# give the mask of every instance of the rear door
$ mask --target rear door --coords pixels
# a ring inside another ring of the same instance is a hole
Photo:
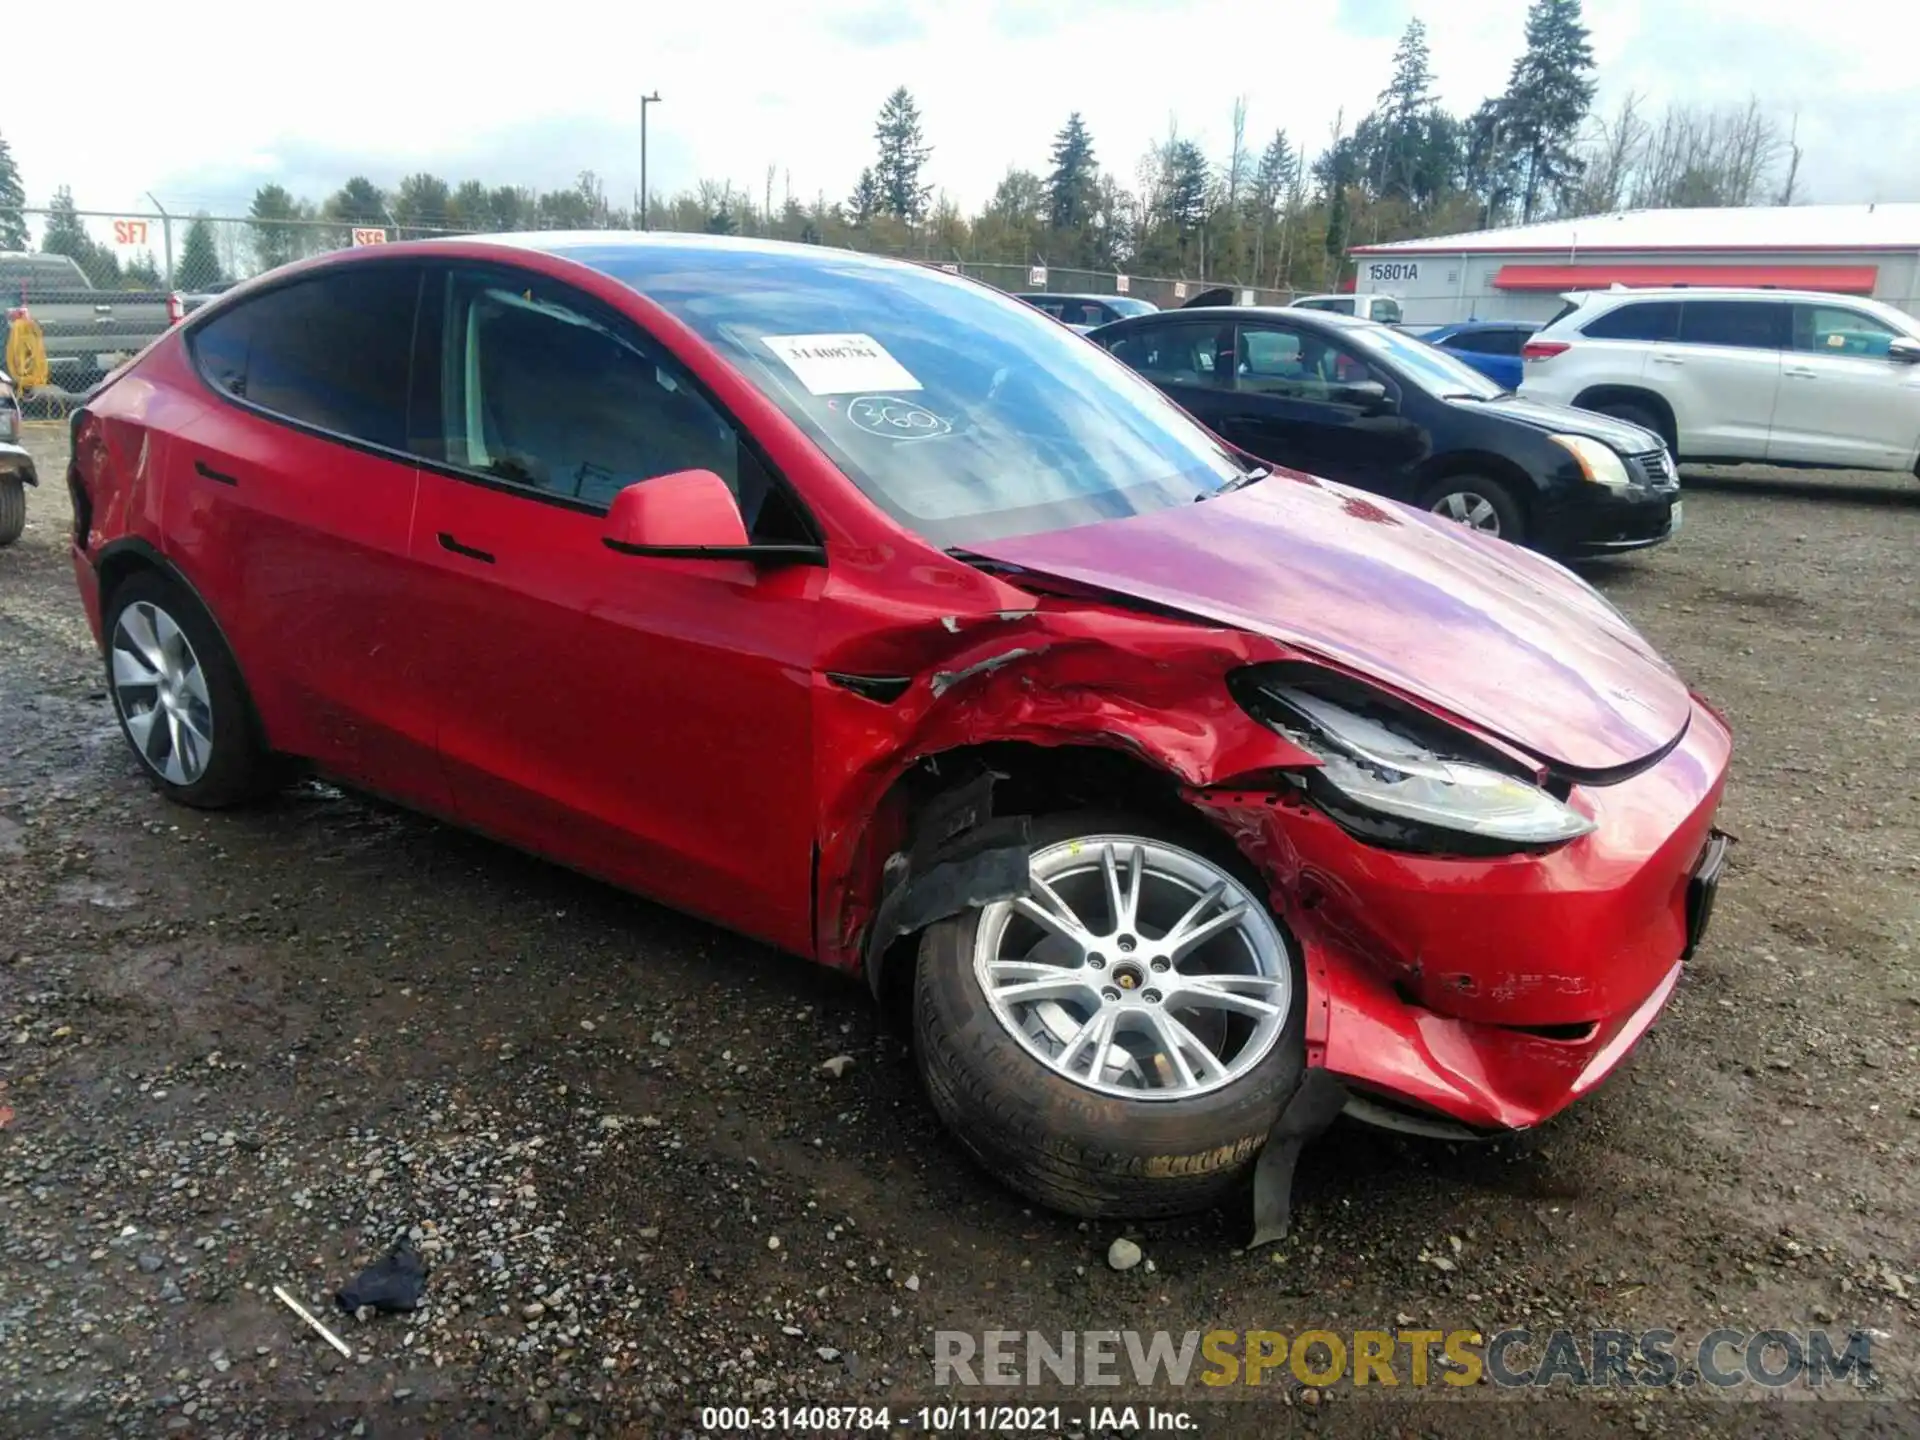
[[[1680,431],[1680,451],[1690,457],[1758,460],[1766,457],[1775,403],[1780,389],[1783,350],[1790,307],[1782,302],[1728,299],[1688,299],[1680,303],[1680,327],[1676,341],[1655,345],[1645,374],[1672,406]]]
[[[1237,412],[1233,391],[1234,327],[1229,323],[1200,319],[1168,319],[1129,327],[1106,343],[1113,354],[1149,380],[1215,433],[1229,439],[1224,428]]]
[[[407,559],[417,480],[406,429],[410,350],[422,270],[417,264],[382,260],[346,264],[256,295],[193,329],[187,349],[205,385],[167,444],[163,528],[167,553],[206,600],[235,652],[272,744],[370,788],[435,810],[447,807],[434,744],[434,700],[423,669],[416,615],[423,575]]]
[[[1783,358],[1782,378],[1769,436],[1768,458],[1793,463],[1904,470],[1911,466],[1920,443],[1920,367],[1889,358],[1887,345],[1901,333],[1877,318],[1839,302],[1793,303],[1790,345]]]

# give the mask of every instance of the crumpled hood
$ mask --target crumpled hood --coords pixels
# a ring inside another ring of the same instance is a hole
[[[1131,518],[969,546],[981,556],[1259,633],[1400,688],[1558,765],[1595,772],[1634,763],[1665,746],[1683,730],[1692,712],[1688,688],[1629,623],[1573,575],[1532,552],[1469,532],[1456,524],[1340,485],[1284,473],[1214,499]]]

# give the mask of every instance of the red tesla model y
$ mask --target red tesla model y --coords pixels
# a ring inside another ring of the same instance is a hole
[[[918,1061],[931,1101],[968,1149],[1027,1195],[1078,1214],[1163,1214],[1208,1204],[1243,1173],[1310,1068],[1330,1073],[1357,1118],[1447,1136],[1531,1127],[1596,1085],[1654,1021],[1708,919],[1725,843],[1712,826],[1729,759],[1729,729],[1607,601],[1560,565],[1453,524],[1304,474],[1271,471],[1216,439],[1118,361],[1024,304],[938,270],[825,249],[704,237],[593,234],[393,244],[286,267],[219,297],[110,379],[73,418],[74,567],[129,743],[155,785],[187,805],[243,802],[301,766],[417,807],[864,979],[911,1004]]]

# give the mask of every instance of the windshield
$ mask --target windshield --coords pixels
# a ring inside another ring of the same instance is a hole
[[[946,548],[1156,511],[1212,495],[1246,474],[1234,456],[1150,385],[1102,350],[1034,309],[977,283],[916,266],[880,263],[846,252],[779,247],[658,244],[570,248],[562,253],[634,287],[694,329],[813,438],[866,495],[906,526]]]
[[[1409,379],[1430,394],[1445,398],[1493,399],[1507,393],[1501,386],[1451,355],[1426,342],[1384,326],[1362,326],[1343,333],[1343,337],[1394,362]]]

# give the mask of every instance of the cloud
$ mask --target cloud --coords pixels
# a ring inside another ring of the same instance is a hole
[[[771,164],[778,195],[844,197],[873,152],[873,121],[888,92],[903,83],[916,95],[933,152],[929,179],[964,207],[981,205],[1010,165],[1039,170],[1069,110],[1083,113],[1102,163],[1130,184],[1138,157],[1173,124],[1217,158],[1225,150],[1234,96],[1245,93],[1255,142],[1280,128],[1312,147],[1324,145],[1338,110],[1350,128],[1386,83],[1394,44],[1407,14],[1427,17],[1441,102],[1461,113],[1502,87],[1522,40],[1526,0],[1344,0],[1333,6],[1248,5],[1242,0],[991,0],[980,6],[865,0],[716,0],[675,8],[579,0],[563,20],[502,0],[470,0],[453,13],[437,0],[334,0],[293,26],[227,0],[208,0],[188,50],[109,42],[88,46],[86,104],[76,104],[72,67],[51,62],[11,65],[0,99],[0,120],[36,204],[67,183],[84,209],[143,208],[150,189],[171,207],[244,208],[254,186],[271,179],[317,201],[353,172],[390,184],[412,170],[558,189],[593,168],[617,198],[639,183],[639,94],[658,88],[664,100],[650,111],[650,174],[660,192],[726,179],[758,195]],[[1587,0],[1605,105],[1632,88],[1657,109],[1672,100],[1737,103],[1753,92],[1783,115],[1798,106],[1806,194],[1823,199],[1912,198],[1920,164],[1920,127],[1898,123],[1910,108],[1903,47],[1860,43],[1840,19],[1864,6],[1799,0]],[[152,17],[146,0],[100,0],[88,10],[89,36],[144,34]]]

